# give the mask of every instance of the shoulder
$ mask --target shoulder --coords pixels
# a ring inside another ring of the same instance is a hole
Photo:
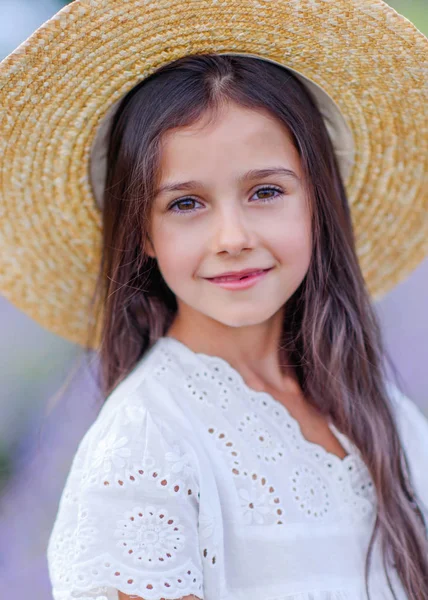
[[[171,376],[169,371],[163,376],[165,370],[164,366],[165,354],[163,349],[162,338],[151,346],[133,368],[126,376],[114,389],[106,399],[100,411],[99,415],[109,414],[113,412],[124,403],[127,399],[139,397],[142,403],[149,400],[150,396],[147,392],[149,388],[156,388],[156,395],[165,395],[169,387]]]
[[[48,566],[55,600],[80,596],[95,597],[100,588],[108,590],[108,597],[116,598],[116,590],[144,598],[164,598],[166,586],[171,599],[193,594],[199,598],[203,589],[203,564],[211,555],[206,552],[208,532],[212,529],[211,494],[206,492],[210,478],[192,428],[191,409],[182,410],[188,403],[183,393],[185,374],[192,365],[192,358],[174,361],[172,356],[162,353],[160,345],[156,343],[106,400],[95,421],[83,437],[75,455],[62,493],[47,549]],[[199,522],[205,524],[199,539]],[[173,363],[167,368],[169,358]]]
[[[414,489],[428,518],[428,418],[419,406],[393,383],[389,381],[387,385],[388,392],[390,397],[399,434],[403,449],[407,458]]]
[[[428,434],[428,418],[423,411],[411,398],[398,388],[392,381],[387,381],[387,389],[395,416],[397,421],[397,425],[404,438],[410,443],[410,439],[407,440],[412,430],[414,434]],[[428,450],[428,436],[423,436]]]
[[[174,388],[174,382],[169,372],[164,374],[159,348],[156,344],[143,358],[129,375],[120,383],[106,400],[97,417],[83,437],[76,451],[71,468],[68,483],[75,481],[85,485],[87,478],[98,482],[98,485],[106,485],[105,481],[123,481],[123,477],[119,476],[114,479],[116,473],[125,471],[133,478],[129,481],[141,481],[143,472],[145,482],[149,465],[154,466],[150,470],[152,479],[157,479],[156,473],[181,473],[180,477],[169,477],[168,482],[174,480],[174,484],[184,477],[194,490],[199,484],[199,461],[191,424],[180,408],[179,395]],[[183,480],[180,486],[180,493],[183,488]],[[79,478],[82,470],[83,481]]]
[[[182,394],[182,386],[185,376],[185,368],[181,361],[172,359],[171,355],[167,351],[161,337],[146,353],[127,376],[121,381],[107,398],[100,410],[90,435],[96,436],[99,431],[112,427],[146,426],[152,429],[157,427],[166,434],[171,427],[178,436],[180,430],[184,436],[189,432],[189,424],[180,409],[180,402]]]
[[[406,450],[412,453],[421,452],[425,455],[425,460],[428,461],[428,418],[417,404],[394,384],[390,380],[387,383],[387,389],[390,399],[398,430],[403,444]]]
[[[107,400],[100,413],[79,444],[66,480],[47,548],[48,564],[55,600],[87,592],[88,599],[102,586],[108,586],[110,597],[115,597],[116,588],[145,598],[149,589],[151,598],[164,596],[166,584],[174,598],[187,594],[200,595],[202,587],[202,568],[198,542],[198,528],[200,473],[198,457],[184,428],[167,407],[173,402],[166,383],[152,376],[153,353],[149,353]]]

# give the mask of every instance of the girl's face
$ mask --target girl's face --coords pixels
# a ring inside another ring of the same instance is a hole
[[[162,139],[162,154],[158,190],[153,206],[149,233],[152,243],[148,245],[148,254],[156,259],[163,278],[176,297],[179,316],[201,326],[201,319],[213,320],[228,327],[242,327],[261,324],[272,318],[300,285],[309,267],[312,245],[310,209],[305,197],[299,156],[285,127],[266,112],[250,110],[234,104],[224,106],[215,123],[207,125],[204,119],[191,126],[168,131]],[[270,269],[259,281],[247,289],[229,290],[208,280],[225,272],[247,269]]]

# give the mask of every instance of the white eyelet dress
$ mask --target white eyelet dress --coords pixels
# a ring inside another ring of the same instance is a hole
[[[376,500],[373,483],[356,447],[332,425],[332,430],[348,453],[344,460],[303,438],[299,424],[278,401],[268,394],[250,389],[232,365],[218,357],[196,353],[173,337],[161,337],[112,393],[79,444],[67,478],[48,545],[47,556],[54,600],[118,600],[117,590],[149,600],[176,599],[192,594],[203,600],[365,600],[364,562],[376,514]],[[409,459],[415,492],[428,521],[428,421],[419,408],[388,382],[401,438]],[[393,600],[388,587],[377,535],[369,580],[370,597],[374,600]],[[392,565],[387,569],[398,600],[408,600]]]

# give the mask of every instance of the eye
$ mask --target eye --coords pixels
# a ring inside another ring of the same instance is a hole
[[[192,213],[199,209],[197,209],[193,208],[187,204],[188,209],[187,207],[183,210],[178,210],[180,209],[174,208],[182,205],[186,206],[186,203],[196,203],[198,201],[195,199],[190,197],[186,197],[176,201],[169,206],[168,211],[170,211],[179,214]]]
[[[264,203],[266,203],[274,201],[278,196],[282,196],[284,192],[283,191],[282,189],[276,186],[265,186],[258,188],[255,192],[255,194],[263,193],[277,192],[277,195],[273,196],[258,198]]]
[[[200,209],[192,207],[191,203],[199,203],[195,198],[189,197],[184,197],[174,202],[168,207],[168,211],[178,214],[193,213]],[[267,203],[275,201],[276,199],[284,194],[284,191],[280,188],[276,186],[262,186],[255,191],[254,194],[261,194],[276,192],[276,195],[267,197],[257,198],[263,203]],[[179,209],[180,205],[187,207],[183,210]]]

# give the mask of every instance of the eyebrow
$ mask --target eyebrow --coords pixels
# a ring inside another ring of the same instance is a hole
[[[243,183],[246,181],[255,179],[266,178],[275,175],[280,175],[288,177],[300,182],[300,177],[292,170],[282,167],[269,167],[271,168],[257,169],[253,169],[246,172],[238,179],[238,183]],[[202,183],[194,180],[184,182],[175,182],[162,185],[155,192],[155,196],[165,192],[176,191],[185,191],[202,186]]]

